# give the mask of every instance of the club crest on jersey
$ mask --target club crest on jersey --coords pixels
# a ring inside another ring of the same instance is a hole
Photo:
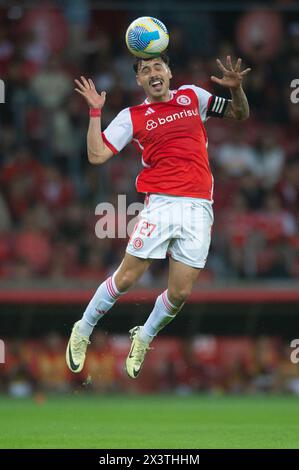
[[[176,100],[178,104],[186,106],[191,104],[191,100],[188,96],[184,95],[181,95],[177,97]]]
[[[141,238],[140,237],[136,237],[138,238],[134,239],[133,244],[134,249],[136,249],[137,250],[142,248],[143,246],[143,242]]]

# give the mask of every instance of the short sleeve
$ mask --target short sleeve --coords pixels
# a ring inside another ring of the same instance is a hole
[[[133,135],[133,127],[131,118],[131,114],[129,108],[126,108],[119,113],[111,122],[102,134],[103,139],[105,143],[112,151],[115,154],[119,153],[128,143],[132,141]]]
[[[188,88],[193,90],[196,94],[198,99],[199,106],[199,110],[202,121],[205,122],[208,118],[212,116],[217,117],[223,117],[228,101],[224,98],[213,95],[204,89],[200,87],[193,85],[185,85],[179,88],[184,89]]]

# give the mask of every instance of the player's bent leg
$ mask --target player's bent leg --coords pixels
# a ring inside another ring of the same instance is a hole
[[[193,287],[199,276],[201,269],[190,266],[182,262],[169,258],[169,267],[168,290],[168,297],[171,303],[177,306],[182,306],[191,294]]]
[[[150,265],[152,261],[151,259],[147,259],[139,258],[128,253],[125,253],[124,259],[115,273],[114,279],[116,284],[117,289],[121,291],[126,291],[136,283],[142,275],[146,272]]]
[[[195,268],[188,266],[183,263],[170,259],[170,265],[168,290],[164,291],[157,299],[154,307],[152,311],[144,325],[133,328],[130,332],[132,342],[130,351],[126,361],[126,371],[131,378],[136,378],[141,370],[147,352],[150,348],[149,345],[159,331],[172,321],[183,306],[186,300],[190,294],[194,283],[198,277],[200,269]]]
[[[151,342],[161,329],[171,322],[180,311],[191,292],[194,284],[198,277],[200,269],[189,266],[183,263],[170,258],[169,263],[169,270],[168,289],[166,290],[157,298],[155,306],[149,317],[143,327],[140,335],[142,339]]]
[[[125,289],[129,286],[131,286],[141,277],[151,264],[152,260],[138,258],[128,253],[126,253],[125,257],[115,275],[115,279],[116,285],[120,288]],[[125,363],[125,369],[130,377],[136,378],[142,366],[146,352],[149,348],[148,344],[144,344],[138,337],[139,326],[130,329],[130,338],[132,342],[130,350]]]
[[[141,276],[149,267],[151,260],[140,259],[131,255],[126,253],[124,258],[121,264],[115,273],[100,285],[87,307],[81,320],[75,323],[67,346],[66,355],[66,362],[71,371],[77,373],[81,371],[84,365],[87,347],[89,343],[89,337],[97,323],[112,307],[121,295],[123,295]]]
[[[81,320],[75,323],[67,346],[66,355],[66,361],[68,366],[72,372],[80,372],[83,368],[86,354],[86,350],[89,343],[89,338],[98,321],[110,310],[117,300],[124,292],[119,291],[116,286],[114,279],[115,273],[114,275],[105,280],[98,288],[85,310]]]

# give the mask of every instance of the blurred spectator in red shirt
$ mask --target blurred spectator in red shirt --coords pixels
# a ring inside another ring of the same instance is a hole
[[[1,183],[4,189],[12,215],[17,220],[24,215],[34,200],[34,195],[36,191],[43,174],[43,168],[40,163],[36,161],[28,148],[24,147],[20,147],[13,155],[10,161],[7,162],[2,171],[0,178]]]
[[[30,210],[23,219],[23,223],[18,233],[16,234],[14,242],[14,255],[16,259],[22,259],[28,262],[36,275],[42,275],[46,273],[49,266],[52,253],[51,240],[51,217],[45,206],[40,205]]]
[[[36,194],[36,199],[42,202],[50,209],[63,209],[69,205],[73,201],[74,195],[74,188],[69,178],[63,177],[57,168],[53,166],[45,167],[44,172],[42,177],[39,181],[38,190]]]

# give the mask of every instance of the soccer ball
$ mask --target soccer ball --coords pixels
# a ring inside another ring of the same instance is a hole
[[[126,34],[126,44],[130,52],[134,55],[141,58],[151,58],[159,55],[168,47],[169,37],[167,29],[161,21],[152,17],[140,17],[132,22],[128,28]]]

